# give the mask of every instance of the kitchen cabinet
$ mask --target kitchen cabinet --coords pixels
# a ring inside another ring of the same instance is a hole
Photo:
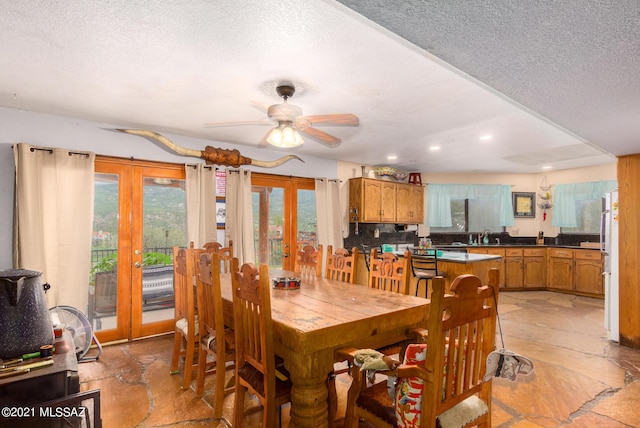
[[[596,250],[564,248],[552,248],[541,246],[507,247],[475,246],[466,248],[468,253],[501,255],[502,259],[492,261],[492,266],[485,266],[484,270],[474,273],[484,281],[490,267],[497,267],[500,271],[500,286],[509,289],[548,289],[600,297],[604,297],[603,266],[603,259],[601,253]]]
[[[546,288],[546,248],[523,248],[523,286],[526,288]]]
[[[574,250],[574,286],[576,292],[601,295],[604,294],[603,285],[603,262],[602,255],[599,251],[587,250]]]
[[[510,248],[505,250],[505,288],[523,288],[524,283],[523,280],[523,248]]]
[[[424,191],[421,185],[398,183],[396,185],[396,223],[415,224],[424,223]]]
[[[563,290],[569,290],[573,291],[574,287],[573,272],[573,250],[569,249],[550,248],[548,251],[548,287]]]
[[[349,206],[351,223],[357,221],[363,223],[400,223],[415,224],[422,223],[424,219],[424,191],[422,186],[412,184],[398,183],[388,181],[363,178],[354,178],[349,180]]]

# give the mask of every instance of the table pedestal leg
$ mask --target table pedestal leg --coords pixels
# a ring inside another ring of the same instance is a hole
[[[325,367],[318,367],[323,365],[313,358],[298,355],[293,364],[286,364],[289,370],[293,384],[291,395],[291,416],[290,427],[305,428],[328,428],[328,406],[327,399],[328,395],[327,384],[327,377],[333,366]],[[332,356],[327,355],[328,361],[332,361]]]

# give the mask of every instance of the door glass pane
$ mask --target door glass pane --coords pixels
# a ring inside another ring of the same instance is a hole
[[[315,199],[315,190],[303,190],[299,189],[297,193],[297,247],[299,251],[304,245],[311,245],[316,249],[318,245],[317,238],[316,204]]]
[[[270,268],[282,268],[283,264],[284,216],[284,189],[276,187],[252,186],[252,204],[254,224],[254,236],[256,260],[256,264],[267,263]]]
[[[173,246],[185,246],[187,241],[186,226],[186,196],[184,180],[145,177],[143,188],[143,237],[142,292],[142,324],[173,318],[174,314],[173,269]]]
[[[118,214],[119,188],[119,177],[115,174],[103,174],[97,173],[95,179],[94,220],[93,224],[90,279],[88,316],[94,330],[111,329],[116,327],[117,276]]]

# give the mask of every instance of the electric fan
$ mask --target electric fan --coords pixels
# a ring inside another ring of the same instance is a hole
[[[54,325],[59,324],[64,325],[66,330],[70,332],[72,337],[76,355],[78,362],[94,361],[98,359],[102,350],[101,345],[97,339],[87,318],[82,312],[75,308],[68,306],[57,306],[50,309]],[[94,356],[86,356],[91,346],[94,341],[99,352]]]

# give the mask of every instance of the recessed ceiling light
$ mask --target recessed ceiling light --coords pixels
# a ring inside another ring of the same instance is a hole
[[[397,155],[388,155],[387,158],[387,160],[395,160],[397,159]]]
[[[483,135],[478,138],[482,141],[487,141],[492,139],[493,137],[492,135],[488,134],[484,135]]]
[[[552,167],[548,165],[544,165],[546,166],[542,166],[542,169],[548,170],[546,169],[551,169]]]
[[[432,146],[428,148],[430,149],[428,150],[433,151],[437,151],[441,149],[440,146]]]

